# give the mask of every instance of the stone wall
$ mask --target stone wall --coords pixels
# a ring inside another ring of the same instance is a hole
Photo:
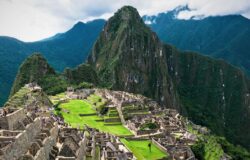
[[[157,130],[139,130],[135,132],[137,133],[135,134],[140,135],[149,134],[156,133]]]
[[[9,130],[14,130],[18,128],[19,122],[20,121],[22,121],[26,116],[24,109],[20,109],[6,116],[7,118],[8,123],[9,127]]]
[[[36,135],[41,131],[41,122],[40,118],[36,118],[34,121],[34,123],[32,123],[26,126],[26,130],[22,132],[15,137],[15,141],[7,146],[3,151],[4,155],[3,154],[3,159],[8,159],[12,160],[19,158],[17,157],[21,157],[22,154],[26,153],[31,144],[34,140]]]
[[[41,148],[40,149],[37,153],[34,158],[34,160],[45,160],[49,159],[49,155],[53,147],[54,146],[55,146],[57,141],[58,131],[59,130],[57,124],[54,124],[56,125],[52,128],[51,128],[50,132],[50,136],[44,139],[43,143],[43,147]]]
[[[86,142],[86,138],[85,138],[79,142],[79,146],[80,146],[77,152],[77,160],[81,160],[85,159],[86,153],[85,154]]]
[[[159,149],[164,152],[168,154],[168,152],[166,148],[161,145],[161,144],[156,141],[157,140],[152,139],[152,143],[156,145],[156,147],[157,145]]]
[[[0,117],[0,129],[8,129],[9,127],[8,126],[8,122],[6,117]]]
[[[37,153],[35,157],[34,156],[34,160],[47,160],[46,157],[45,149],[42,147]]]
[[[0,118],[0,129],[13,130],[17,129],[18,124],[19,124],[18,122],[23,120],[26,116],[25,111],[24,113],[24,109],[20,109],[12,113],[5,115],[7,116],[1,117]]]
[[[14,137],[18,135],[18,134],[22,132],[18,131],[13,131],[5,130],[1,130],[0,132],[0,136],[14,136]]]

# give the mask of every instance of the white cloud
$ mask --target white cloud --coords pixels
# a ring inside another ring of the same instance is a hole
[[[105,0],[21,0],[0,0],[0,35],[5,35],[15,37],[22,40],[31,41],[42,39],[67,30],[78,21],[87,21],[99,18],[104,18],[106,19],[113,15],[115,11],[125,5],[131,5],[137,8],[141,15],[152,15],[174,9],[176,6],[188,4],[192,11],[188,12],[181,12],[178,18],[182,18],[186,19],[194,16],[205,15],[203,16],[234,14],[241,14],[247,17],[250,17],[250,5],[249,0],[176,0]]]
[[[196,0],[191,0],[187,3],[191,11],[185,11],[181,12],[178,16],[178,18],[184,19],[188,19],[192,17],[193,16],[213,16],[220,15],[237,14],[241,14],[246,17],[246,13],[250,11],[250,1],[248,0],[204,0],[200,1]]]

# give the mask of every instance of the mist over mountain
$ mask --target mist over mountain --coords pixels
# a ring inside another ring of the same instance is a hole
[[[178,14],[183,11],[189,10],[190,9],[186,6],[182,7],[179,7],[171,11],[165,13],[161,13],[155,16],[144,16],[143,19],[157,34],[162,41],[173,45],[180,49],[185,50],[196,51],[202,54],[208,55],[212,57],[217,58],[223,59],[240,68],[249,74],[250,72],[250,46],[248,42],[250,41],[250,20],[240,15],[235,15],[219,16],[203,18],[201,17],[194,17],[188,20],[178,19]]]

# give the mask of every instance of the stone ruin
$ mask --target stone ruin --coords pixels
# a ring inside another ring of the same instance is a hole
[[[146,137],[151,137],[153,143],[159,147],[163,151],[170,155],[170,159],[181,160],[195,160],[195,157],[189,145],[195,143],[197,137],[193,134],[188,132],[184,123],[183,118],[176,110],[172,109],[167,109],[158,105],[156,102],[148,98],[142,96],[120,91],[101,90],[97,90],[97,92],[108,100],[113,103],[113,106],[116,106],[123,123],[128,128],[135,134],[135,138]],[[150,129],[142,130],[141,127],[147,123],[153,123],[159,126],[155,129]],[[175,135],[179,135],[178,137]]]
[[[123,145],[118,137],[105,133],[100,132],[87,126],[83,126],[83,129],[71,128],[65,123],[63,119],[53,114],[49,109],[45,110],[38,110],[34,107],[21,106],[23,108],[15,109],[7,108],[7,115],[0,115],[0,160],[87,160],[91,159],[100,160],[129,160],[136,159],[134,155]],[[100,90],[90,90],[72,91],[69,87],[67,94],[73,98],[81,99],[95,92],[108,100],[110,106],[116,108],[123,124],[135,134],[134,138],[148,137],[156,145],[163,151],[170,155],[170,159],[182,160],[186,159],[191,160],[195,160],[194,155],[188,144],[196,142],[196,137],[187,131],[181,117],[176,110],[170,109],[164,109],[155,102],[148,98],[138,95],[118,91]],[[142,125],[146,123],[156,123],[158,128],[141,130]],[[129,113],[134,116],[128,118]]]
[[[44,114],[43,111],[34,111],[32,113],[25,108],[21,108],[19,109],[8,109],[8,113],[0,118],[1,129],[0,130],[0,160],[85,160],[83,159],[107,160],[111,159],[124,160],[134,159],[133,154],[127,150],[125,146],[120,142],[119,138],[109,134],[100,132],[97,130],[85,126],[83,130],[68,127],[61,118],[52,113]]]
[[[68,98],[73,99],[86,99],[87,97],[95,92],[95,90],[91,89],[76,89],[76,90],[72,87],[68,87],[67,90],[66,94]]]

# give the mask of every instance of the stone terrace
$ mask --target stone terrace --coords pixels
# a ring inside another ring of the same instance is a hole
[[[164,107],[159,106],[156,102],[148,98],[144,97],[140,95],[131,94],[126,92],[105,90],[97,90],[97,93],[109,100],[113,106],[116,106],[123,123],[128,128],[135,134],[137,138],[143,137],[147,137],[151,138],[153,143],[157,145],[162,150],[169,154],[171,159],[182,160],[187,159],[192,160],[196,160],[193,153],[189,146],[195,142],[197,138],[194,134],[190,133],[186,130],[186,126],[185,122],[183,118],[176,110],[170,109],[163,109]],[[146,127],[151,126],[152,127]]]
[[[100,132],[98,130],[87,127],[89,126],[84,126],[85,129],[81,130],[69,127],[64,123],[63,119],[55,115],[47,109],[47,114],[40,110],[35,109],[31,110],[24,107],[19,109],[6,109],[7,114],[0,117],[1,126],[0,135],[0,160],[77,160],[90,159],[101,160],[122,159],[135,159],[132,153],[128,151],[124,145],[120,142],[119,138],[109,134]]]
[[[99,160],[128,160],[136,159],[132,153],[121,143],[119,137],[102,132],[84,125],[83,130],[69,127],[61,117],[54,115],[51,109],[41,110],[34,107],[20,106],[20,109],[12,109],[9,106],[0,117],[0,160],[84,160],[88,160],[92,159]],[[124,92],[96,89],[95,92],[108,100],[111,109],[108,115],[119,116],[123,124],[136,134],[134,138],[140,138],[147,137],[163,151],[170,155],[170,158],[180,160],[185,159],[194,160],[195,158],[189,146],[196,141],[196,137],[187,131],[181,116],[175,110],[162,108],[155,102],[150,99],[145,97]],[[81,99],[93,93],[93,90],[84,90],[77,92],[76,98]]]

